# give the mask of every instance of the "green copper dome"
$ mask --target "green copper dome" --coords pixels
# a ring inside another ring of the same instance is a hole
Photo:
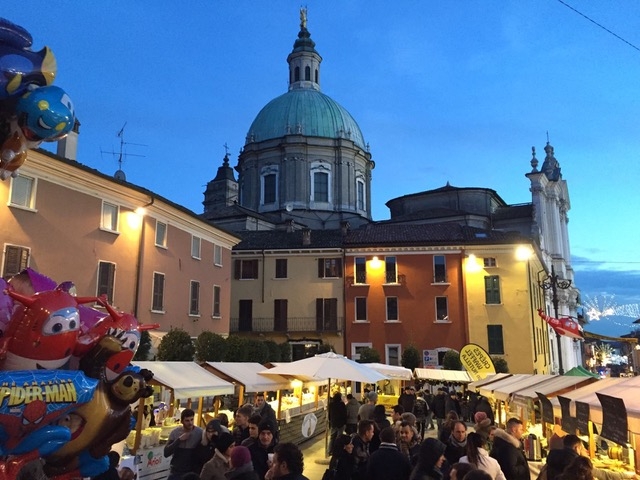
[[[300,134],[306,136],[332,138],[343,138],[351,140],[359,147],[366,151],[367,149],[362,133],[357,123],[347,110],[332,99],[319,91],[311,88],[293,89],[269,102],[258,114],[251,126],[247,135],[246,143],[260,142],[266,140],[279,138],[291,134]]]

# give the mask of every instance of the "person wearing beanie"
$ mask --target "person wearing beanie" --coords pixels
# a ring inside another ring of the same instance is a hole
[[[231,468],[225,475],[226,479],[231,480],[258,480],[258,475],[254,470],[251,458],[251,454],[248,448],[244,446],[236,446],[231,450],[230,461]]]
[[[260,480],[264,480],[266,472],[269,470],[269,465],[268,458],[269,454],[274,452],[274,447],[276,443],[274,438],[275,434],[275,429],[271,422],[267,421],[263,421],[259,426],[258,441],[248,447],[255,472],[257,473]]]
[[[202,433],[202,439],[200,444],[196,448],[194,454],[194,460],[198,465],[195,470],[200,471],[206,462],[208,462],[214,455],[218,436],[223,432],[219,420],[213,419],[208,422]]]
[[[490,420],[485,412],[477,411],[474,416],[475,423],[474,427],[474,431],[482,436],[486,442],[488,441],[490,432],[490,428],[492,424]]]
[[[205,463],[200,474],[200,480],[225,480],[225,473],[231,469],[230,462],[230,458],[235,442],[233,436],[229,433],[224,432],[219,434],[216,442],[216,446],[213,457]]]
[[[410,480],[441,480],[443,475],[440,469],[445,460],[444,452],[446,448],[445,444],[434,438],[427,438],[421,445],[417,464],[411,473]]]

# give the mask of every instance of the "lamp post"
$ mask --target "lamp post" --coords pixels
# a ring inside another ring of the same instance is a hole
[[[558,289],[567,290],[571,285],[571,280],[559,279],[555,272],[553,264],[551,270],[551,275],[548,275],[546,279],[538,281],[539,286],[544,290],[551,290],[552,296],[551,300],[554,308],[554,314],[556,319],[559,319],[558,306],[559,301],[557,293]],[[560,334],[556,330],[556,334],[559,368],[559,373],[560,375],[564,374],[562,359]]]

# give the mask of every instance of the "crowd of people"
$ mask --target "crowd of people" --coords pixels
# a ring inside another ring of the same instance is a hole
[[[362,404],[349,393],[344,399],[339,391],[333,393],[328,406],[329,432],[328,452],[331,461],[322,480],[532,480],[528,463],[523,447],[524,424],[517,418],[510,418],[503,429],[494,425],[493,410],[485,397],[462,397],[456,392],[442,387],[432,394],[408,385],[401,394],[389,417],[384,406],[378,404],[378,395],[375,391],[365,392]],[[194,425],[194,410],[186,409],[181,412],[181,425],[172,431],[164,448],[164,457],[171,457],[169,480],[263,480],[282,479],[305,480],[303,454],[294,443],[280,443],[278,425],[275,413],[262,394],[257,394],[255,404],[246,404],[236,410],[233,427],[229,428],[228,418],[223,414],[208,422],[204,430]],[[584,455],[582,443],[576,435],[566,435],[560,448],[550,451],[546,464],[537,480],[590,480],[603,477]],[[104,475],[101,479],[134,478]]]

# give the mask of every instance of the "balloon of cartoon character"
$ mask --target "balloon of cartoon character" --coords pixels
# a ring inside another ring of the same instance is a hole
[[[49,47],[44,47],[40,52],[33,52],[30,48],[32,44],[31,35],[23,28],[12,23],[5,19],[0,18],[0,180],[17,175],[17,170],[26,160],[28,148],[36,148],[44,141],[59,141],[74,127],[75,117],[73,105],[68,95],[60,88],[52,85],[57,69],[55,58]]]

